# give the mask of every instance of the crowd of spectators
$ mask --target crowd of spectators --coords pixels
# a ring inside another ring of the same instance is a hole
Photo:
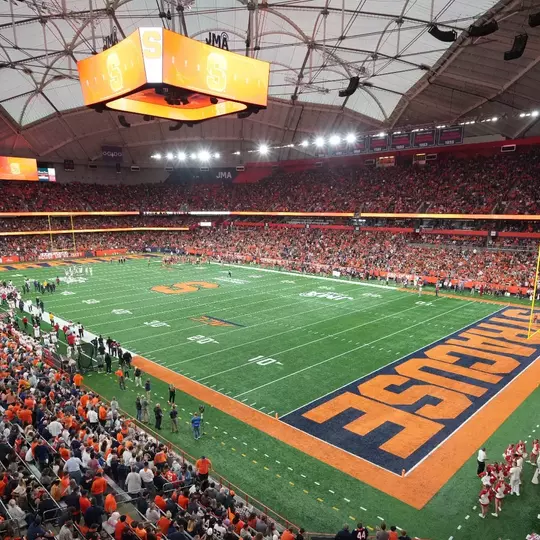
[[[483,283],[489,287],[506,289],[515,286],[528,287],[533,283],[536,254],[529,250],[482,249],[471,246],[429,246],[416,244],[407,235],[389,232],[360,232],[355,234],[339,231],[326,231],[318,229],[271,229],[260,231],[223,230],[212,229],[192,236],[191,247],[223,259],[241,261],[247,256],[254,260],[275,259],[282,265],[292,270],[329,272],[335,268],[352,275],[373,276],[385,272],[395,275],[410,275],[447,277],[466,282],[470,280]]]
[[[338,167],[289,172],[280,171],[256,183],[189,184],[185,183],[134,184],[127,189],[109,185],[14,182],[3,182],[0,211],[73,211],[248,210],[271,211],[414,212],[421,210],[436,213],[450,212],[455,213],[537,213],[540,209],[540,195],[532,187],[540,171],[540,152],[532,151],[509,155],[477,156],[466,159],[445,157],[422,166],[406,164],[389,167]]]
[[[119,540],[188,540],[200,538],[206,540],[279,540],[280,533],[274,522],[237,497],[234,491],[212,481],[211,462],[203,456],[195,465],[188,464],[166,446],[140,428],[121,412],[115,399],[108,403],[82,386],[83,378],[78,372],[65,373],[52,368],[46,361],[46,352],[39,341],[19,331],[16,324],[4,319],[0,324],[0,535],[3,539],[20,537],[23,532],[28,540],[56,537],[60,540],[71,540],[78,535],[93,540],[104,538]],[[283,540],[296,540],[290,529],[282,535]]]
[[[209,229],[199,229],[180,233],[166,232],[90,233],[76,234],[77,252],[100,249],[126,249],[139,252],[164,248],[180,252],[200,252],[222,260],[237,261],[253,260],[263,262],[270,260],[291,270],[329,273],[335,269],[352,275],[371,276],[386,272],[396,275],[412,275],[448,277],[466,282],[470,280],[483,283],[487,286],[505,289],[516,286],[527,287],[534,282],[535,255],[536,240],[532,240],[496,239],[486,244],[487,238],[451,236],[446,241],[433,235],[403,234],[384,231],[363,232],[313,229],[257,228],[253,229],[220,227]],[[0,237],[0,256],[18,254],[22,260],[35,260],[41,251],[50,251],[50,239],[45,236],[35,237]],[[73,239],[71,235],[55,235],[53,239],[55,251],[73,250]]]
[[[140,227],[171,227],[190,226],[197,222],[197,218],[190,218],[186,216],[151,216],[136,215],[132,216],[77,216],[73,218],[73,229],[94,229],[117,228]],[[0,231],[18,231],[22,232],[37,231],[45,231],[49,230],[49,220],[45,217],[18,217],[0,220]],[[50,224],[52,230],[72,230],[72,225],[70,217],[52,217]]]

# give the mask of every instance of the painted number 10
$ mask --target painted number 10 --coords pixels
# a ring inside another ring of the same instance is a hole
[[[255,363],[258,365],[265,366],[270,365],[275,363],[277,365],[283,365],[282,363],[272,358],[265,357],[261,355],[258,356],[253,358],[247,361],[250,363]]]

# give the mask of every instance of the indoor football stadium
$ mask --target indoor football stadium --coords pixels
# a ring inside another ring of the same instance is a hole
[[[3,0],[0,11],[0,538],[9,540],[540,540],[540,127],[540,0]]]

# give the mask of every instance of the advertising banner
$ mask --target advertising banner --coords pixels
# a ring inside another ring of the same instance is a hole
[[[114,162],[119,163],[123,161],[123,151],[122,147],[114,146],[102,146],[102,157],[103,161],[110,162]]]

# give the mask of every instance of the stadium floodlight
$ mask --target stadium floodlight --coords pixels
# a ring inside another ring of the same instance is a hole
[[[197,159],[197,154],[193,153],[190,155],[190,158],[194,160]]]
[[[268,153],[269,149],[268,145],[264,144],[261,144],[258,149],[258,151],[261,155],[265,155]]]
[[[381,132],[377,135],[380,137],[385,137],[386,135],[386,133],[385,132]]]
[[[181,161],[185,161],[187,157],[185,153],[183,152],[179,152],[177,158]]]
[[[496,116],[492,117],[491,120],[492,122],[496,122],[498,121],[498,117]]]
[[[309,145],[309,141],[307,140],[303,140],[300,144],[300,146],[305,147],[307,147]]]
[[[324,146],[325,142],[324,138],[322,137],[317,137],[314,142],[317,147],[321,147]]]
[[[210,159],[211,155],[208,151],[204,150],[200,152],[198,156],[200,161],[207,161]]]
[[[354,143],[356,140],[356,135],[353,133],[348,133],[345,139],[347,143]]]
[[[215,160],[216,159],[219,159],[220,158],[220,154],[216,152],[214,155]]]
[[[531,116],[536,117],[539,115],[539,111],[537,110],[535,110],[531,112]]]
[[[525,117],[527,115],[524,113],[520,113],[519,116],[521,118]]]
[[[239,155],[242,153],[239,151],[235,151],[237,152],[233,152],[233,155]]]
[[[168,160],[172,160],[174,156],[172,156],[174,155],[170,152],[166,154],[166,157]]]
[[[162,156],[161,155],[160,153],[157,153],[151,156],[153,159],[160,160]]]
[[[336,135],[332,135],[329,139],[329,143],[333,146],[336,146],[340,144],[341,140],[340,136]]]

